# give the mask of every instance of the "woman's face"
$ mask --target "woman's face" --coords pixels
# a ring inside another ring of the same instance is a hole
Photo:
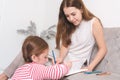
[[[82,20],[82,13],[83,13],[82,9],[78,9],[75,7],[65,7],[63,10],[66,17],[69,22],[76,26],[78,26]]]

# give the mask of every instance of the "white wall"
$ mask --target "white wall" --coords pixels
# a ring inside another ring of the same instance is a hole
[[[37,34],[39,35],[41,32],[42,31],[48,28],[48,27],[53,25],[57,23],[58,14],[58,10],[60,2],[60,0],[0,0],[0,38],[1,36],[0,41],[0,71],[4,69],[4,68],[8,66],[8,65],[15,57],[19,52],[21,49],[22,44],[24,39],[26,36],[21,35],[17,34],[16,30],[21,29],[27,29],[27,27],[31,24],[29,23],[31,20],[36,23],[37,29]],[[54,6],[53,4],[54,2]],[[55,6],[57,7],[54,7]]]
[[[120,27],[120,4],[119,6],[120,0],[83,0],[89,10],[93,13],[100,18],[105,28],[106,27]]]
[[[45,13],[46,5],[45,0],[0,0],[0,38],[1,36],[0,41],[0,69],[4,69],[14,58],[19,52],[20,51],[23,40],[25,37],[25,36],[17,34],[16,30],[19,29],[26,29],[30,24],[30,20],[31,20],[37,24],[37,29],[38,35],[40,31],[43,31],[41,30],[45,28],[43,26],[46,24],[45,21],[46,20],[45,17],[46,14]]]
[[[58,19],[58,16],[60,4],[62,0],[45,0],[46,2],[46,14],[45,12],[46,16],[45,16],[47,24],[45,26],[47,27],[57,23]]]
[[[17,34],[16,30],[19,29],[26,29],[30,24],[30,20],[34,21],[36,23],[37,27],[37,34],[39,35],[42,30],[44,30],[50,26],[56,24],[58,19],[58,13],[60,4],[62,0],[0,0],[0,38],[0,70],[3,70],[14,58],[17,55],[21,48],[22,43],[25,37],[25,36]],[[119,17],[120,11],[120,4],[119,6],[120,1],[118,0],[84,0],[85,3],[88,9],[101,19],[101,20],[103,23],[104,27],[120,27],[120,15]]]

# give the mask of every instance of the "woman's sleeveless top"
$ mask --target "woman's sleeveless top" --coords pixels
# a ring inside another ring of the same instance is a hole
[[[95,41],[92,30],[92,26],[94,18],[88,21],[82,20],[82,21],[79,26],[76,30],[72,35],[71,40],[71,45],[69,47],[68,53],[66,57],[67,60],[74,61],[78,61],[79,65],[79,67],[83,67],[81,66],[87,61],[88,64],[89,62],[90,57],[92,50],[92,49],[95,43]]]

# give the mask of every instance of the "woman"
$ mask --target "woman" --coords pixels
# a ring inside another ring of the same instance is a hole
[[[59,18],[57,28],[57,33],[56,40],[57,48],[60,49],[60,55],[58,59],[57,58],[57,63],[61,63],[67,58],[68,58],[72,61],[76,60],[79,61],[79,69],[80,67],[81,69],[85,62],[86,63],[89,64],[85,67],[87,70],[88,71],[92,71],[96,66],[103,58],[105,55],[107,50],[106,47],[104,39],[103,30],[102,24],[101,23],[99,19],[90,12],[88,10],[85,6],[82,0],[63,0],[60,7]],[[97,54],[92,62],[90,64],[89,61],[92,49],[95,43],[97,43],[98,47],[98,51]]]

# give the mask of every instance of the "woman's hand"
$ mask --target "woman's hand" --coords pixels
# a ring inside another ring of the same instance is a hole
[[[8,78],[6,74],[2,73],[1,75],[0,73],[0,80],[8,80]]]
[[[85,66],[87,67],[83,67],[82,69],[86,69],[87,72],[89,72],[93,71],[93,68],[89,66]]]

